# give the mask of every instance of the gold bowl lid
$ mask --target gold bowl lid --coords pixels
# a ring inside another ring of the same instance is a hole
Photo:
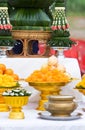
[[[57,100],[60,101],[64,101],[73,100],[74,98],[74,96],[68,95],[50,95],[49,97],[48,95],[48,100],[57,101]]]

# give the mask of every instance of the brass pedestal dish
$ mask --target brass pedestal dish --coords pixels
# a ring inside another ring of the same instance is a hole
[[[0,88],[0,112],[5,112],[9,111],[9,106],[5,103],[4,98],[2,95],[2,93],[6,90],[8,89],[6,88]]]
[[[12,119],[24,119],[24,112],[22,112],[22,106],[26,105],[28,102],[28,96],[4,96],[4,97],[6,104],[10,106],[12,110],[9,115],[9,118]]]
[[[4,97],[2,95],[4,91],[14,89],[12,88],[17,88],[17,86],[15,87],[0,87],[0,112],[6,112],[10,110],[9,106],[5,103]],[[18,85],[18,87],[19,87],[19,86]]]
[[[41,98],[41,101],[40,99],[39,105],[37,109],[40,110],[45,110],[44,107],[44,103],[47,102],[47,97],[50,95],[59,95],[59,93],[61,89],[61,87],[65,86],[67,83],[68,82],[64,83],[66,82],[62,82],[58,83],[59,82],[55,83],[57,82],[50,83],[42,82],[43,83],[35,82],[29,82],[29,85],[33,87],[41,92],[41,96],[40,94]]]

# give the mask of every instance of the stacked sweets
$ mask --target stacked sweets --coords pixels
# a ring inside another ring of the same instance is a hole
[[[48,82],[53,83],[51,82],[55,83],[57,82],[58,83],[62,82],[66,83],[70,81],[71,80],[71,76],[67,73],[65,67],[63,65],[59,64],[57,58],[54,56],[50,56],[52,57],[48,58],[48,62],[47,63],[42,65],[40,70],[35,70],[31,75],[27,77],[26,81],[29,82]]]
[[[1,88],[5,87],[9,87],[7,88],[12,87],[18,87],[19,86],[18,82],[19,78],[18,74],[15,74],[13,70],[14,69],[8,68],[7,68],[5,64],[0,63],[0,86]]]

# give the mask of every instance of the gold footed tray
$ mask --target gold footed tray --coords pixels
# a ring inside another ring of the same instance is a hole
[[[11,112],[9,114],[9,118],[12,119],[24,119],[25,117],[24,116],[24,112],[22,112],[22,106],[26,105],[28,102],[28,98],[30,97],[26,96],[4,96],[5,101],[7,105],[11,106]]]
[[[0,112],[8,112],[10,110],[9,106],[3,103],[1,104],[0,105]]]
[[[45,102],[47,102],[47,97],[50,95],[59,95],[60,90],[62,89],[60,88],[64,86],[68,83],[66,82],[56,82],[58,83],[54,82],[53,83],[51,82],[52,83],[48,82],[49,83],[44,82],[40,83],[41,82],[29,82],[29,85],[33,87],[41,92],[41,96],[40,94],[41,98],[41,101],[40,99],[39,105],[37,109],[40,110],[44,111],[45,110],[44,105]]]
[[[10,90],[14,88],[15,88],[19,87],[17,86],[13,87],[0,87],[0,112],[7,112],[11,109],[9,107],[5,102],[4,97],[2,95],[3,92],[7,90]]]
[[[9,113],[9,118],[12,119],[24,119],[25,118],[24,113],[25,112],[20,111],[22,112],[13,112],[13,111]]]
[[[7,112],[10,110],[9,106],[5,103],[4,96],[3,98],[2,94],[4,91],[10,89],[8,88],[4,88],[6,87],[1,88],[0,86],[0,112]]]

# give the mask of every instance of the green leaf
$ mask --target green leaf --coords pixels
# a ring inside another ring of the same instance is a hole
[[[31,8],[27,9],[21,8],[19,9],[18,7],[17,9],[13,10],[11,14],[10,15],[10,21],[13,26],[51,26],[51,20],[47,14],[46,14],[44,10],[40,9],[32,9],[34,8],[30,9]]]
[[[53,0],[44,0],[46,1],[40,0],[8,0],[8,4],[9,2],[10,6],[17,7],[24,7],[37,8],[49,8],[47,7],[51,6],[51,4],[55,1]]]

